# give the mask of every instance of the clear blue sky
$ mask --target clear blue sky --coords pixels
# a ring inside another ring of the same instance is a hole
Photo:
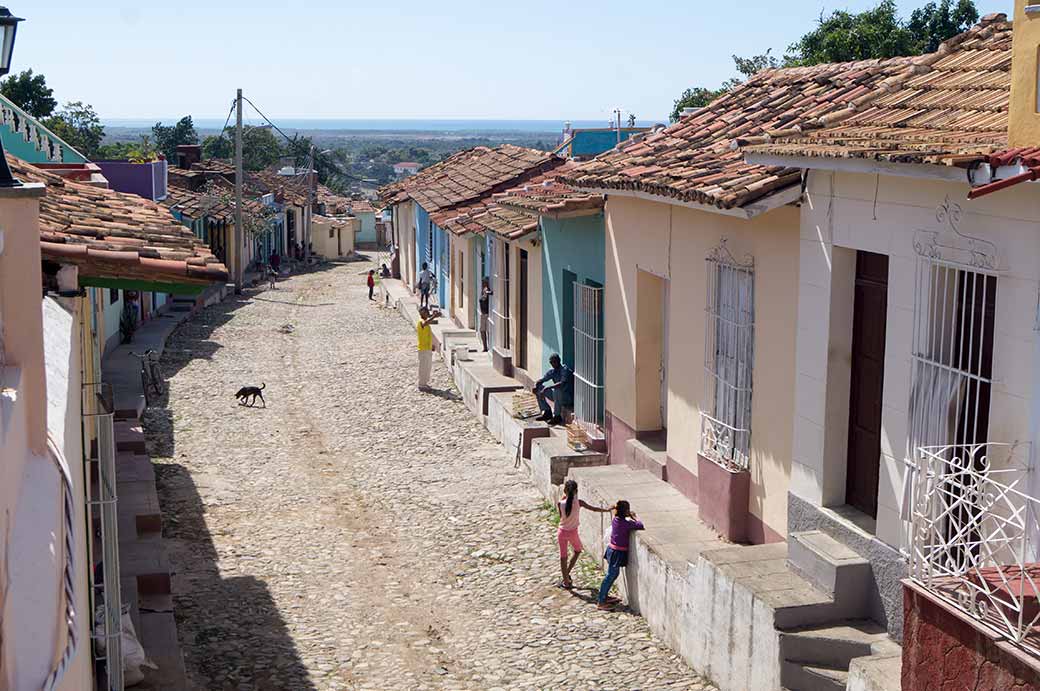
[[[752,55],[771,47],[777,53],[812,26],[822,10],[843,7],[857,11],[876,4],[876,0],[666,0],[655,2],[600,0],[474,0],[353,2],[349,0],[182,0],[176,3],[134,0],[6,0],[13,13],[26,19],[19,29],[12,69],[43,72],[59,101],[81,100],[92,104],[103,118],[180,116],[224,117],[237,86],[273,118],[400,118],[601,119],[617,106],[646,119],[665,117],[675,97],[689,85],[715,86],[733,74],[731,54]],[[980,12],[1012,11],[1012,0],[975,0]],[[899,0],[905,14],[927,0]]]

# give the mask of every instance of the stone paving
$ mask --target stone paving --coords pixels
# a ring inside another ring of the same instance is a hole
[[[301,275],[209,308],[179,328],[168,343],[162,362],[170,383],[168,406],[146,412],[149,451],[155,460],[172,565],[179,632],[193,689],[714,689],[650,634],[642,619],[626,611],[600,613],[590,601],[600,575],[592,558],[580,562],[573,594],[556,587],[559,566],[551,514],[525,476],[458,399],[441,364],[434,363],[434,395],[416,391],[414,333],[401,317],[366,300],[363,274],[370,265],[352,262]],[[238,387],[263,384],[267,407],[241,407],[232,398]]]

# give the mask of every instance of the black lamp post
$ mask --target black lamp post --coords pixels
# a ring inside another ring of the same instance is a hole
[[[7,8],[0,6],[0,31],[2,35],[0,39],[0,77],[9,73],[18,23],[24,19],[13,16]],[[21,186],[21,182],[14,178],[7,162],[6,155],[3,150],[2,141],[0,139],[0,187],[5,188]]]

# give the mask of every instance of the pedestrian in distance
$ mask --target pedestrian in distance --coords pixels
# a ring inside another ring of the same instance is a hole
[[[560,501],[558,505],[560,520],[557,536],[559,548],[562,579],[560,587],[570,589],[573,585],[571,577],[571,573],[583,549],[579,534],[580,509],[584,508],[599,513],[611,512],[611,508],[603,508],[591,505],[577,497],[578,485],[575,480],[567,480],[564,485],[564,497]],[[568,555],[568,546],[572,552]]]
[[[433,282],[433,273],[429,270],[427,262],[423,262],[421,270],[418,279],[418,287],[420,295],[420,305],[429,308],[429,300]]]
[[[542,416],[538,419],[554,425],[562,424],[562,417],[563,407],[573,405],[573,369],[563,364],[559,355],[554,353],[549,358],[550,369],[537,381],[532,389],[536,396],[538,404],[542,412]]]
[[[435,323],[442,314],[438,311],[430,311],[428,307],[421,307],[420,312],[420,320],[416,326],[418,359],[418,388],[421,392],[430,390],[429,384],[432,367],[432,358],[433,354],[431,325]]]
[[[481,293],[478,301],[479,307],[479,333],[482,341],[484,353],[489,350],[489,309],[490,297],[494,294],[490,287],[488,277],[482,279]]]
[[[638,520],[635,513],[631,511],[629,501],[619,499],[614,508],[615,515],[611,525],[609,545],[605,551],[604,558],[607,563],[607,572],[600,586],[597,601],[597,607],[602,610],[610,610],[620,601],[616,598],[609,596],[610,590],[620,573],[620,569],[627,566],[629,552],[631,532],[644,529],[644,524]]]
[[[374,270],[369,270],[367,277],[368,297],[369,301],[374,300],[375,278],[375,274]]]

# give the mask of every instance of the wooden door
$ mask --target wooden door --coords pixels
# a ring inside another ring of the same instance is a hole
[[[517,367],[527,370],[528,341],[527,335],[528,325],[528,252],[523,249],[519,249],[519,307],[517,337],[518,341],[518,354]]]
[[[846,488],[846,503],[876,519],[881,449],[881,429],[887,309],[888,256],[861,251],[857,253],[854,306]]]

